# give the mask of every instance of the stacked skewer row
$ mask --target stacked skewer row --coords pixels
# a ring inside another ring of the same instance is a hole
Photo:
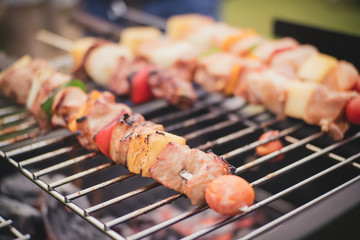
[[[355,87],[359,84],[359,74],[351,64],[320,53],[314,47],[301,45],[292,39],[266,40],[252,30],[235,28],[222,23],[215,23],[211,18],[196,15],[176,16],[169,20],[166,38],[155,28],[129,28],[123,32],[120,45],[100,39],[86,38],[75,41],[70,50],[74,60],[74,75],[82,79],[89,78],[119,95],[130,94],[134,103],[141,103],[156,97],[165,97],[170,103],[183,107],[189,107],[197,99],[192,84],[192,79],[208,91],[242,96],[252,103],[262,104],[279,117],[287,116],[304,119],[307,123],[319,125],[336,139],[341,139],[349,126],[349,121],[359,124],[359,94]],[[52,127],[65,127],[77,135],[79,142],[88,150],[100,151],[115,162],[126,166],[131,172],[154,178],[165,186],[186,194],[194,205],[201,205],[207,203],[210,207],[224,215],[236,215],[254,202],[254,191],[246,181],[233,175],[232,167],[223,159],[210,152],[206,153],[186,146],[184,138],[165,132],[162,126],[145,120],[140,114],[132,113],[131,109],[123,104],[115,102],[115,96],[109,92],[92,91],[88,96],[85,92],[83,84],[70,76],[58,72],[43,60],[24,56],[1,74],[0,87],[5,95],[28,107],[43,130]]]
[[[358,70],[350,63],[319,52],[314,46],[300,44],[294,39],[287,37],[274,40],[265,39],[252,29],[242,29],[214,21],[208,17],[197,15],[182,15],[173,17],[168,20],[166,34],[162,34],[158,29],[149,27],[136,27],[125,29],[121,36],[120,45],[93,38],[86,38],[67,44],[74,59],[74,73],[82,79],[89,78],[119,95],[129,94],[135,103],[146,101],[153,97],[166,98],[170,103],[184,108],[192,105],[197,98],[190,83],[194,81],[207,91],[239,96],[254,104],[261,104],[280,118],[287,116],[302,119],[309,124],[318,126],[336,140],[343,138],[351,123],[360,125],[359,103],[360,79]]]

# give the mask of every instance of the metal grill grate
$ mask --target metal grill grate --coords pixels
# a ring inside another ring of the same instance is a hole
[[[8,239],[23,240],[31,239],[29,234],[24,235],[18,230],[13,226],[12,227],[13,221],[11,220],[7,220],[0,216],[0,228],[1,232],[3,232],[7,231],[7,236],[9,236],[10,237],[6,239]]]
[[[291,203],[291,208],[282,212],[281,216],[249,233],[243,234],[244,240],[255,236],[327,197],[360,180],[360,153],[356,148],[360,143],[360,132],[358,128],[351,129],[344,140],[337,142],[331,140],[316,127],[309,126],[302,122],[292,119],[279,120],[260,107],[249,105],[237,98],[224,98],[217,95],[201,93],[200,99],[193,108],[181,111],[168,106],[165,102],[159,100],[140,106],[133,107],[134,111],[142,113],[147,119],[164,125],[165,130],[186,137],[189,146],[205,150],[211,148],[215,153],[220,154],[236,167],[236,173],[250,181],[256,192],[265,191],[268,195],[257,194],[256,203],[247,209],[243,214],[230,218],[225,218],[185,237],[185,239],[193,239],[206,235],[265,207],[280,201]],[[167,204],[179,201],[184,195],[174,192],[158,196],[151,202],[143,200],[155,195],[151,191],[157,190],[169,192],[159,184],[149,179],[145,179],[129,172],[98,154],[85,151],[77,143],[75,137],[65,130],[55,130],[41,134],[34,121],[25,110],[2,99],[0,105],[1,139],[0,137],[1,157],[9,162],[33,182],[107,235],[114,239],[140,239],[210,210],[206,207],[193,207],[187,202],[187,208],[181,214],[129,236],[123,236],[115,231],[116,226],[155,211]],[[285,147],[271,154],[257,158],[253,152],[256,147],[270,140],[256,141],[263,131],[270,129],[281,130],[277,137],[284,142]],[[115,208],[127,208],[121,206],[127,200],[140,199],[145,201],[137,207],[105,221],[100,220],[101,212]],[[83,182],[86,187],[79,191],[68,195],[62,195],[58,189],[69,182]],[[86,208],[77,204],[76,199],[100,192],[103,198]],[[67,176],[55,182],[47,182],[42,179],[43,176],[60,172]],[[125,184],[135,178],[134,188],[123,192],[118,185]],[[278,155],[285,155],[281,161],[273,161]],[[91,180],[91,176],[97,176]],[[107,174],[112,172],[117,174]]]

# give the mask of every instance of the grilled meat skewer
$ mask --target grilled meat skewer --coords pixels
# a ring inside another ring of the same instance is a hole
[[[43,123],[51,123],[65,127],[76,134],[80,144],[88,150],[99,150],[115,162],[124,165],[132,172],[147,177],[151,177],[168,187],[184,193],[194,205],[202,205],[206,203],[205,194],[207,186],[214,180],[223,175],[232,174],[232,168],[229,163],[212,153],[205,153],[196,149],[191,149],[185,145],[186,139],[163,131],[163,126],[147,121],[139,114],[132,114],[132,110],[124,104],[115,102],[115,96],[109,92],[92,91],[88,96],[83,90],[83,86],[77,80],[69,81],[70,76],[54,72],[42,81],[37,93],[37,97],[30,109],[38,109],[38,114],[49,117],[46,122],[40,118]],[[184,179],[182,188],[174,184],[167,174],[170,172],[176,175],[171,176],[182,179],[180,173],[185,171],[192,175],[192,179]],[[59,86],[59,82],[65,79],[63,85]],[[46,71],[52,69],[41,69],[38,71]],[[34,73],[33,79],[36,79],[36,73]],[[5,88],[12,88],[8,84]],[[74,101],[76,97],[80,101]],[[26,102],[25,98],[20,101]]]

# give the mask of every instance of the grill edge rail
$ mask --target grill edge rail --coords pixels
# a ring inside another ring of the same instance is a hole
[[[21,173],[77,214],[113,239],[140,239],[200,213],[209,207],[197,207],[169,220],[127,237],[121,236],[112,229],[115,226],[177,200],[182,197],[182,194],[176,194],[137,210],[104,223],[90,214],[127,199],[143,193],[159,186],[157,183],[151,184],[111,199],[86,209],[80,207],[71,201],[100,189],[105,189],[109,186],[134,176],[134,174],[126,174],[81,190],[82,191],[65,196],[59,193],[56,188],[65,184],[115,166],[111,161],[66,177],[56,182],[48,183],[39,178],[44,175],[50,174],[64,168],[74,166],[80,162],[88,160],[97,155],[95,152],[82,155],[34,172],[27,168],[33,164],[48,160],[59,155],[73,150],[76,146],[69,146],[51,151],[22,161],[13,160],[17,155],[36,150],[53,143],[61,141],[70,136],[66,135],[61,137],[55,137],[37,142],[5,152],[0,152],[0,156],[17,168]],[[258,158],[237,168],[235,173],[239,174],[268,161],[275,157],[303,146],[313,153],[254,181],[252,185],[256,187],[278,176],[294,169],[320,156],[325,155],[338,163],[324,170],[249,207],[245,213],[218,223],[186,237],[184,239],[195,239],[243,217],[256,210],[290,193],[343,166],[351,164],[355,169],[360,169],[359,164],[353,161],[358,160],[360,153],[347,158],[332,153],[332,151],[360,137],[360,131],[344,140],[322,148],[315,146],[311,142],[322,137],[324,133],[318,132],[298,140],[290,134],[305,126],[301,123],[284,129],[273,139],[253,142],[222,155],[227,158],[234,158],[245,152],[249,151],[266,142],[279,138],[284,138],[289,144],[280,150],[266,156]],[[241,105],[237,108],[226,110],[222,109],[217,112],[189,119],[182,124],[165,125],[165,129],[180,129],[189,127],[202,121],[210,120],[225,114],[233,124],[241,122],[248,127],[209,142],[197,147],[204,149],[227,143],[246,136],[257,130],[268,128],[279,120],[273,119],[268,120],[267,124],[259,124],[250,119],[264,112],[263,111],[243,115],[242,111],[246,106]],[[3,147],[32,137],[40,133],[29,128],[29,131],[14,137],[0,141],[0,146]],[[195,135],[187,134],[191,138],[195,138],[202,134],[220,130],[232,125],[221,122],[219,124],[199,129]],[[18,110],[15,106],[8,106],[0,109],[0,119],[10,119],[12,113],[16,115]],[[156,119],[163,121],[193,113],[193,110],[187,112],[169,113]],[[244,238],[248,238],[262,230],[279,222],[283,218],[278,218]],[[294,214],[320,201],[315,199],[307,204],[299,207],[289,214]],[[22,129],[12,127],[10,130],[0,129],[8,133],[16,133]],[[317,198],[322,199],[331,194],[335,189]],[[210,106],[205,104],[199,103],[199,108],[203,109]],[[347,186],[346,184],[339,186],[336,191]],[[214,108],[216,104],[223,103],[224,99],[210,107]],[[360,181],[358,176],[350,181]],[[239,114],[234,120],[232,114]],[[24,121],[30,121],[25,117]],[[159,104],[159,108],[164,107]]]

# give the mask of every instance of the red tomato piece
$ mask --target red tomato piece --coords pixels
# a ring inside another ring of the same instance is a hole
[[[260,156],[264,156],[271,153],[281,149],[283,146],[282,142],[279,140],[274,140],[259,146],[255,148],[256,153]],[[273,130],[275,131],[268,131],[264,133],[260,136],[259,141],[264,140],[277,135],[279,134],[279,131],[277,130]],[[283,155],[280,155],[273,160],[281,160],[283,157]]]
[[[347,103],[345,111],[347,119],[352,123],[358,125],[360,125],[360,96],[356,96],[358,97],[353,98]]]
[[[360,94],[360,75],[358,78],[357,84],[355,86],[355,91],[359,92]]]
[[[109,158],[110,158],[110,142],[112,134],[112,132],[114,128],[117,123],[118,118],[123,116],[126,114],[128,114],[124,109],[119,115],[108,124],[104,127],[94,136],[94,140],[97,145],[102,153]]]
[[[205,197],[206,201],[210,208],[223,215],[232,216],[242,213],[241,208],[252,205],[256,196],[252,187],[247,181],[240,177],[233,175],[224,175],[217,178],[209,184],[207,188],[205,193]]]
[[[149,101],[150,100],[154,98],[152,91],[148,82],[149,74],[154,69],[153,65],[148,67],[144,68],[135,73],[131,80],[131,99],[134,104],[138,104]]]

